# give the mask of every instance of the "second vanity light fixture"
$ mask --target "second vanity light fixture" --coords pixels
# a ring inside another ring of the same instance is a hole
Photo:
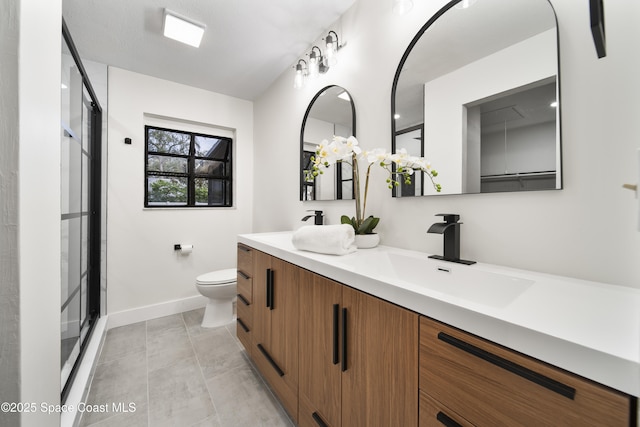
[[[308,64],[304,59],[299,59],[295,67],[294,88],[299,89],[305,85],[307,78],[315,78],[327,72],[329,68],[337,63],[337,52],[344,46],[339,44],[337,32],[331,30],[323,40],[325,41],[325,47],[324,56],[321,49],[315,45],[311,48],[311,52],[308,54],[309,60]]]

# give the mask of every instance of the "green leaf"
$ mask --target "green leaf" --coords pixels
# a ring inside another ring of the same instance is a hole
[[[364,220],[360,226],[356,231],[356,234],[373,234],[373,231],[378,224],[380,219],[372,216],[370,216]]]

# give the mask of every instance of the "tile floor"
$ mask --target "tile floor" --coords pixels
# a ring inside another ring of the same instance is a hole
[[[235,322],[218,328],[207,329],[199,327],[204,309],[200,309],[109,330],[98,362],[86,405],[97,410],[93,412],[85,411],[79,426],[151,426],[245,427],[270,426],[293,427],[291,421],[247,359],[235,334]],[[117,408],[129,408],[130,403],[135,405],[135,411],[126,412]]]

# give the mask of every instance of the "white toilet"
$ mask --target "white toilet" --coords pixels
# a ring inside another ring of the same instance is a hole
[[[215,271],[203,274],[196,278],[196,286],[199,292],[210,300],[206,306],[201,326],[205,328],[209,328],[221,326],[230,323],[233,319],[233,301],[236,296],[237,280],[237,269],[234,268]]]

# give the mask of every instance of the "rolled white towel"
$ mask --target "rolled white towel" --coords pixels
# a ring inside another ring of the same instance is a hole
[[[292,237],[292,243],[296,249],[326,254],[343,255],[356,251],[355,240],[355,233],[353,227],[347,224],[341,224],[339,225],[304,226],[295,231]]]

